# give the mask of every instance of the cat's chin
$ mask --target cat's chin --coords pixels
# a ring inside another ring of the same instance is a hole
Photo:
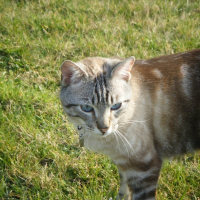
[[[113,132],[109,132],[103,135],[104,134],[100,133],[90,132],[90,133],[85,135],[84,140],[84,144],[83,146],[88,149],[95,152],[102,153],[106,155],[111,157],[112,153],[111,148],[112,145],[109,145],[112,143],[113,139]]]
[[[106,133],[102,134],[102,137],[106,137],[113,133],[113,130],[109,131],[109,129]]]
[[[98,130],[96,131],[89,133],[93,135],[101,138],[102,137],[106,137],[112,133],[113,132],[108,130],[106,133],[103,134],[101,131]]]

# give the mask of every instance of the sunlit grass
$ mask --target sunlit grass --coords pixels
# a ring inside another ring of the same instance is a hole
[[[69,124],[62,110],[59,99],[60,75],[59,66],[65,60],[69,59],[75,61],[90,56],[98,56],[109,57],[114,56],[127,57],[134,55],[136,59],[147,58],[184,51],[191,49],[200,48],[200,1],[178,0],[170,1],[166,0],[120,1],[116,0],[108,1],[96,0],[92,1],[42,0],[33,1],[21,0],[0,1],[0,36],[1,40],[0,47],[0,199],[90,199],[100,200],[104,198],[115,197],[119,186],[117,170],[111,161],[102,155],[93,153],[79,147],[77,134],[73,127]],[[169,162],[165,162],[160,178],[157,194],[157,199],[198,199],[200,195],[200,167],[199,154],[186,156]]]

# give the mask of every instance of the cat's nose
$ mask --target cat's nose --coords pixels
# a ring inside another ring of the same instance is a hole
[[[107,127],[105,128],[99,129],[103,134],[104,135],[109,128]]]

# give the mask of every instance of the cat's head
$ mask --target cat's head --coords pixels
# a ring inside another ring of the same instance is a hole
[[[118,121],[123,118],[123,115],[128,108],[128,107],[132,92],[130,82],[131,76],[130,72],[134,63],[134,57],[130,57],[125,60],[116,59],[94,58],[88,58],[78,62],[66,61],[61,65],[61,73],[62,85],[60,94],[60,98],[64,109],[70,121],[76,126],[79,131],[82,131],[86,134],[93,134],[102,137],[110,134],[117,130],[118,126]]]

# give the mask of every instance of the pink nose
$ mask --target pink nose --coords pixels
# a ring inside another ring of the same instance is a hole
[[[104,129],[99,129],[103,134],[104,135],[108,129],[109,128],[102,128]]]

